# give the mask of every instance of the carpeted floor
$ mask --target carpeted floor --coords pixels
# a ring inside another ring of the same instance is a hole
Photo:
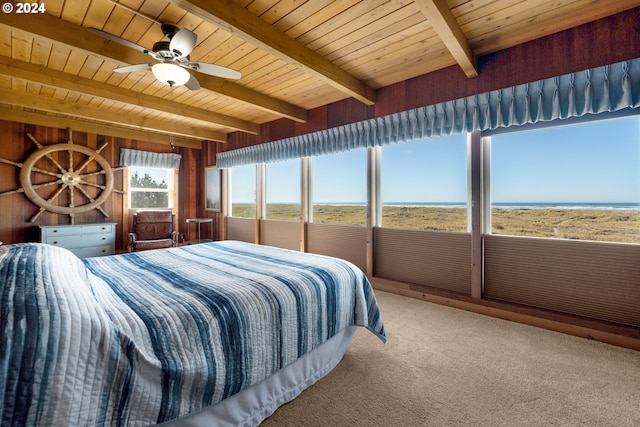
[[[630,350],[391,294],[376,291],[388,337],[387,344],[383,344],[369,332],[360,327],[343,361],[332,372],[262,423],[261,427],[282,426],[614,426],[640,426],[640,353]]]

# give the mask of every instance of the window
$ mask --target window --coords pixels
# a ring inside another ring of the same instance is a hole
[[[588,240],[640,243],[640,116],[621,118],[493,136],[491,140],[491,231],[495,234],[502,234]]]
[[[366,225],[367,182],[366,167],[366,149],[358,149],[349,151],[327,155],[312,157],[312,175],[313,223],[323,223],[357,225]]]
[[[292,159],[287,161],[266,164],[265,178],[266,194],[266,207],[265,218],[274,220],[295,221],[300,221],[301,209],[300,191],[301,169],[301,159]]]
[[[231,190],[231,204],[230,215],[235,217],[246,218],[256,218],[256,165],[247,165],[243,166],[234,167],[230,170]]]
[[[421,229],[452,231],[467,231],[467,151],[466,134],[457,134],[450,136],[429,138],[429,139],[386,145],[381,148],[381,178],[382,226],[390,228]]]
[[[130,208],[168,208],[172,207],[172,199],[171,195],[172,187],[172,178],[173,174],[171,169],[159,168],[137,167],[129,167],[130,187]]]

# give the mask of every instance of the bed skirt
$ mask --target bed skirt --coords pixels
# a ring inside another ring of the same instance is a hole
[[[212,426],[221,427],[241,426],[243,427],[256,426],[275,412],[278,407],[294,399],[305,389],[325,376],[338,365],[348,348],[357,328],[356,326],[349,326],[311,352],[306,354],[272,376],[255,385],[224,400],[213,406],[187,416],[160,425],[164,427],[208,427]]]

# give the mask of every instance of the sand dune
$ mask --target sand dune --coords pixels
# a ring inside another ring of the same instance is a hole
[[[633,243],[640,243],[640,212],[633,211],[571,209],[507,209],[493,208],[492,213],[492,233],[496,234],[575,239]],[[467,232],[467,209],[459,208],[383,206],[382,227],[450,231]],[[313,215],[313,221],[319,223],[366,225],[366,208],[363,206],[315,205]],[[286,204],[269,204],[267,208],[267,219],[299,221],[300,216],[299,206]],[[234,216],[254,217],[256,208],[234,205]]]

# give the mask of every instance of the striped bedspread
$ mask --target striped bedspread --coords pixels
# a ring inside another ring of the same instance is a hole
[[[333,258],[232,241],[228,241],[81,260],[65,249],[39,244],[27,243],[0,247],[0,326],[3,338],[0,344],[0,425],[43,425],[47,426],[98,425],[150,425],[175,419],[216,403],[255,384],[309,352],[349,325],[365,326],[384,341],[385,335],[375,297],[365,275],[350,263]]]

